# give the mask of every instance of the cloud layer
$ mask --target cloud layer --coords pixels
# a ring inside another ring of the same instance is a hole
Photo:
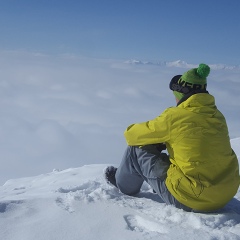
[[[134,64],[120,60],[91,59],[67,55],[51,56],[36,53],[16,52],[0,52],[0,147],[1,170],[0,184],[10,178],[33,175],[50,171],[55,168],[61,169],[95,163],[118,163],[121,159],[124,150],[126,146],[123,136],[124,129],[132,123],[146,121],[159,115],[165,108],[175,105],[174,97],[168,87],[170,79],[177,74],[181,74],[186,70],[186,66],[179,65],[139,64]],[[239,68],[213,68],[208,83],[208,89],[216,98],[217,106],[225,115],[229,124],[229,131],[232,138],[240,136],[238,125],[240,102],[240,93]]]

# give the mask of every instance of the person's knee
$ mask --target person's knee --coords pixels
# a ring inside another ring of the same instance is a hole
[[[143,180],[138,179],[138,181],[137,182],[135,178],[134,180],[134,175],[130,175],[128,176],[117,176],[116,179],[116,183],[120,191],[125,194],[130,196],[137,195],[135,194],[139,193],[141,186],[143,182]]]
[[[133,196],[139,193],[140,191],[140,189],[132,189],[124,187],[119,184],[117,184],[118,187],[121,192],[126,195]]]

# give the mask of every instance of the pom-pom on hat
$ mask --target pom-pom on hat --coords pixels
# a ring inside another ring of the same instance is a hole
[[[170,89],[174,91],[174,95],[179,99],[186,94],[198,90],[206,90],[207,84],[207,76],[209,75],[210,71],[210,67],[204,63],[200,64],[199,64],[198,68],[193,68],[186,72],[182,75],[178,75],[173,77],[169,85]]]

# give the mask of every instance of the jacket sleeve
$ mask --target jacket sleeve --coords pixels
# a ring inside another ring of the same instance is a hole
[[[161,115],[154,119],[146,122],[134,124],[131,125],[125,130],[124,135],[129,146],[141,146],[150,144],[154,144],[166,142],[169,138],[169,134],[170,130],[169,128],[170,124],[170,116],[169,111],[167,108]]]

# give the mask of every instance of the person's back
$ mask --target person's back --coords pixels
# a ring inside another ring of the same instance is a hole
[[[238,188],[239,184],[238,160],[231,148],[228,133],[227,125],[224,117],[215,105],[214,97],[207,93],[198,93],[191,96],[174,108],[170,108],[166,114],[171,114],[171,138],[167,143],[168,151],[170,155],[170,160],[172,163],[168,171],[168,176],[166,180],[166,184],[169,190],[176,199],[182,203],[194,209],[207,211],[221,208],[234,196]]]

